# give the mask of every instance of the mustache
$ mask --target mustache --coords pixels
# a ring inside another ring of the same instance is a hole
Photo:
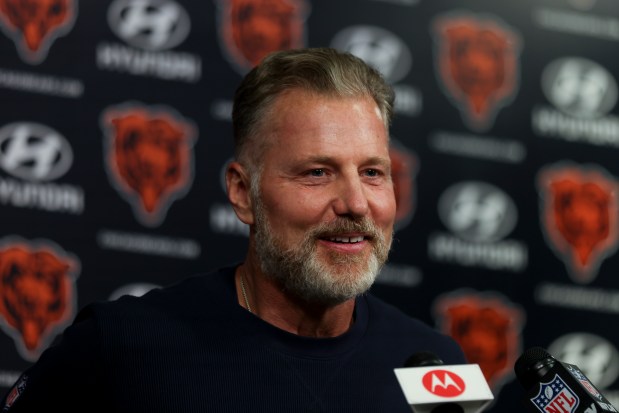
[[[337,218],[336,220],[326,223],[322,223],[312,228],[309,232],[308,236],[315,238],[323,238],[323,237],[354,233],[363,234],[366,238],[370,238],[372,240],[384,238],[382,232],[378,226],[370,219],[366,217],[357,219],[343,218]]]

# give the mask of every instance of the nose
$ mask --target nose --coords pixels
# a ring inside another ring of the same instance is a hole
[[[348,177],[344,177],[338,182],[336,195],[333,204],[333,208],[336,215],[341,216],[348,216],[352,218],[359,218],[367,215],[369,211],[369,205],[366,190],[359,176],[355,174],[355,176]]]

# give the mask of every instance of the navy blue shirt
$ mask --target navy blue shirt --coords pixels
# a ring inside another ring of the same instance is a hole
[[[403,366],[408,356],[420,351],[432,351],[447,364],[465,363],[462,351],[453,340],[369,294],[356,299],[354,323],[349,331],[335,338],[307,338],[286,332],[265,322],[238,305],[234,281],[234,267],[193,277],[166,288],[154,290],[139,298],[126,296],[112,302],[98,303],[87,306],[64,333],[61,342],[45,351],[35,365],[26,371],[2,406],[10,399],[8,412],[62,411],[67,412],[188,412],[368,412],[411,413],[392,369]]]

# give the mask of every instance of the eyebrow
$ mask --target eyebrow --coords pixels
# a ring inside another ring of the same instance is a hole
[[[325,163],[329,163],[334,162],[335,158],[331,156],[323,155],[315,155],[307,158],[306,161],[310,162]],[[391,163],[390,159],[379,156],[372,156],[362,163],[372,163],[384,165],[388,165]]]
[[[379,165],[386,168],[390,168],[391,162],[389,158],[379,157],[380,156],[376,156],[366,159],[362,164],[366,165],[369,164],[374,164]],[[318,163],[331,164],[336,163],[335,158],[328,156],[319,155],[317,156],[312,156],[306,159],[304,162],[311,163]]]
[[[377,164],[382,166],[386,168],[390,168],[391,162],[390,158],[386,158],[375,156],[377,157],[372,157],[368,159],[368,164]]]

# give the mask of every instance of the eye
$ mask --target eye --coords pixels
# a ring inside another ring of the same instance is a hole
[[[321,177],[325,175],[325,173],[324,169],[313,169],[308,172],[308,173],[310,176],[317,177]]]
[[[371,177],[377,177],[381,175],[381,173],[379,170],[375,169],[368,169],[365,171],[365,175]]]

